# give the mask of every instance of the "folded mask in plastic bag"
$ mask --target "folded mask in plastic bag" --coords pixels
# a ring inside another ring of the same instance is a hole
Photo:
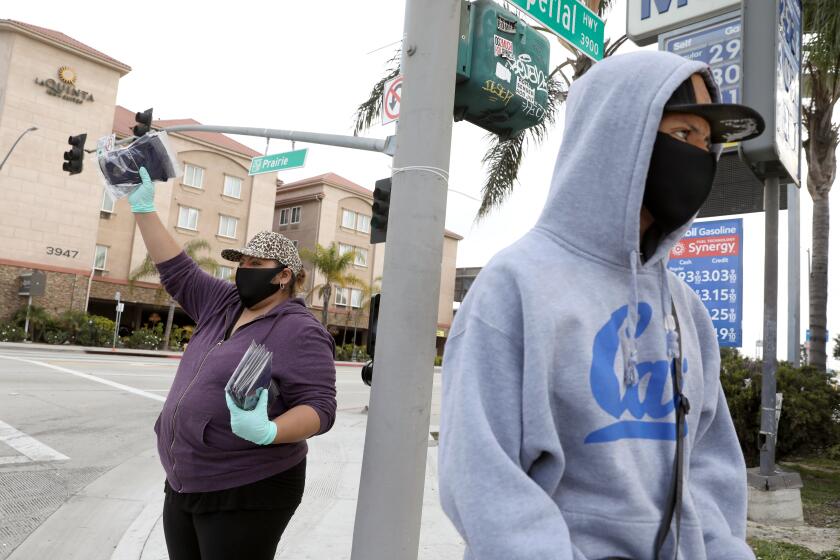
[[[230,378],[225,388],[228,394],[238,407],[244,410],[254,410],[259,399],[260,389],[269,390],[268,401],[270,405],[279,394],[279,388],[271,376],[271,363],[273,353],[264,346],[252,341]]]
[[[139,173],[140,167],[145,167],[152,181],[161,182],[180,176],[181,172],[175,152],[170,147],[166,132],[152,132],[140,137],[126,146],[118,146],[111,149],[104,148],[101,143],[97,151],[98,168],[110,194],[117,200],[130,194],[142,183]]]

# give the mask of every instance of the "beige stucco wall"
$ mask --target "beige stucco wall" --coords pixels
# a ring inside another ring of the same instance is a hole
[[[87,147],[95,146],[96,139],[110,132],[112,127],[119,74],[117,70],[17,33],[3,31],[0,35],[0,58],[5,66],[0,72],[6,72],[0,127],[0,146],[10,147],[22,131],[33,125],[39,130],[26,134],[0,172],[0,257],[27,262],[88,271],[92,264],[99,219],[102,185],[90,161],[86,160],[82,174],[70,176],[61,170],[63,152],[69,149],[68,136],[88,133]],[[76,88],[91,93],[94,99],[79,104],[50,95],[35,80],[58,79],[58,68],[66,65],[72,67],[77,76]],[[48,247],[60,248],[69,254],[50,255]]]
[[[456,269],[456,262],[458,242],[456,239],[447,236],[444,237],[440,292],[438,312],[438,321],[439,328],[444,328],[447,332],[453,318],[453,309]]]

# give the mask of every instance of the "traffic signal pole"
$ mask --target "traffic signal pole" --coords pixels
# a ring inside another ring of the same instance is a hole
[[[404,78],[395,153],[388,230],[376,350],[376,376],[372,385],[351,558],[355,560],[412,560],[417,559],[428,446],[435,341],[446,208],[447,184],[453,115],[457,45],[460,8],[459,0],[407,0],[401,66]]]

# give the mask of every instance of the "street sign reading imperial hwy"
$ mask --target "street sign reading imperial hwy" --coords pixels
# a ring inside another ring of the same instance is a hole
[[[604,22],[591,10],[578,0],[511,0],[512,4],[516,5],[525,13],[544,26],[550,31],[566,41],[585,55],[597,61],[603,58],[604,44]]]
[[[270,155],[256,157],[252,159],[249,171],[249,175],[253,175],[302,167],[304,166],[308,148]]]

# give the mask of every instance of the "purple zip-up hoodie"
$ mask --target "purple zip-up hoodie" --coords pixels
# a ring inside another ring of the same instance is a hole
[[[184,252],[177,256],[157,266],[163,286],[197,324],[180,364],[155,428],[158,439],[158,452],[170,486],[178,492],[207,492],[237,487],[264,479],[284,471],[300,462],[307,453],[307,442],[259,446],[237,436],[231,430],[229,413],[224,396],[224,387],[253,339],[273,352],[272,376],[280,388],[280,395],[268,410],[272,419],[303,403],[313,408],[320,418],[320,434],[330,430],[335,419],[336,403],[334,341],[327,331],[307,309],[302,299],[289,299],[252,322],[240,328],[226,341],[223,335],[236,318],[241,304],[234,284],[213,277],[202,270]]]

